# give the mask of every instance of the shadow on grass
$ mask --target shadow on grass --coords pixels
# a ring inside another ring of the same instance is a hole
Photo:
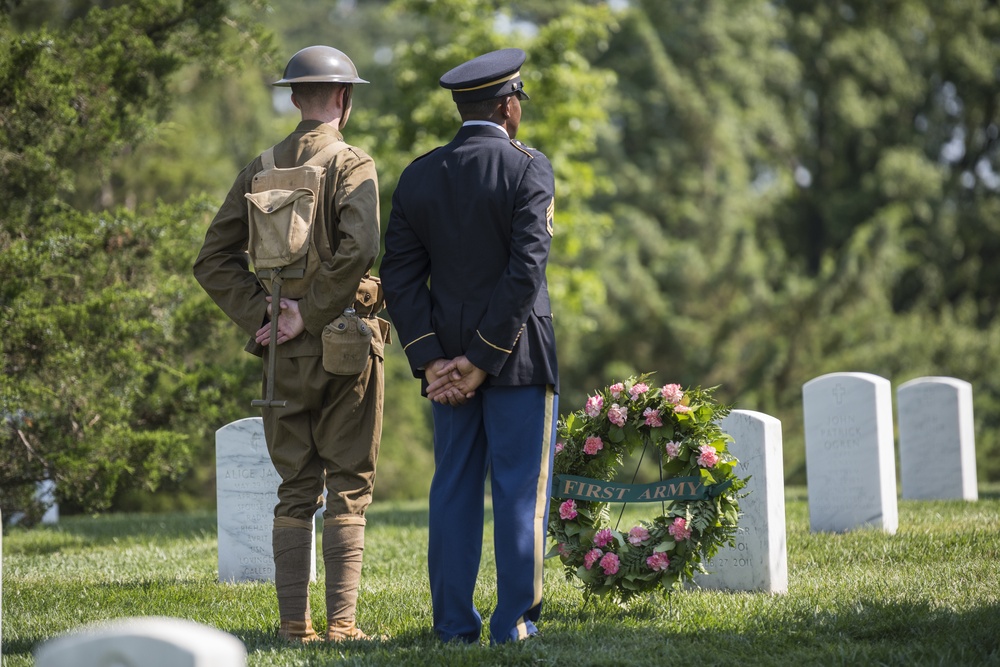
[[[2,656],[20,656],[22,655],[30,656],[37,645],[48,639],[44,637],[31,637],[29,638],[20,638],[12,640],[4,640],[2,643]]]
[[[46,555],[67,549],[97,547],[127,543],[159,543],[180,540],[217,539],[217,518],[214,511],[199,511],[190,513],[147,514],[109,514],[98,517],[82,516],[65,517],[57,524],[36,526],[31,528],[15,527],[8,529],[9,540],[6,551],[11,554],[17,553],[29,556]],[[428,524],[428,512],[426,503],[390,504],[370,507],[367,513],[372,526],[426,528]]]
[[[518,665],[561,664],[637,666],[677,661],[719,664],[994,664],[1000,656],[1000,604],[990,602],[958,613],[925,603],[889,603],[874,599],[856,600],[826,611],[809,608],[777,608],[736,618],[724,618],[700,605],[692,593],[690,600],[676,600],[669,610],[656,601],[641,601],[628,611],[602,602],[573,609],[565,604],[543,615],[540,638],[498,647],[440,643],[429,628],[408,629],[386,640],[369,642],[317,643],[299,647],[280,640],[274,632],[250,626],[226,630],[243,642],[249,654],[282,654],[282,663],[308,667],[331,664],[334,659],[361,665]],[[4,656],[29,656],[45,638],[32,636],[3,641]]]
[[[988,488],[984,488],[980,487],[978,491],[978,498],[981,500],[1000,500],[1000,486],[992,485]]]
[[[549,644],[567,648],[586,646],[587,654],[596,659],[606,647],[609,655],[627,645],[631,652],[653,656],[692,656],[709,647],[716,660],[748,662],[767,655],[771,665],[853,655],[866,663],[889,659],[887,664],[995,664],[1000,657],[1000,603],[990,602],[960,611],[941,608],[928,602],[894,603],[873,598],[844,601],[832,610],[806,606],[786,607],[780,599],[762,594],[736,594],[752,600],[747,606],[724,603],[707,607],[697,600],[698,592],[681,594],[673,602],[659,597],[638,601],[628,610],[603,602],[592,603],[573,609],[564,605],[545,614],[542,627]],[[719,616],[718,608],[754,608],[753,598],[760,596],[768,601],[762,611],[728,619]],[[948,656],[955,660],[942,662]]]
[[[366,514],[370,526],[386,526],[401,527],[424,528],[428,526],[429,520],[429,513],[426,503],[410,505],[382,505],[374,504],[367,509]]]
[[[427,528],[429,524],[429,508],[426,500],[417,501],[382,503],[377,502],[372,504],[366,512],[369,522],[369,526],[393,526],[415,528]],[[488,497],[484,504],[484,526],[493,524],[493,507]]]
[[[336,647],[344,649],[355,649],[360,653],[409,646],[441,646],[431,629],[409,630],[385,639],[368,641],[348,641],[333,643],[322,642],[315,645],[300,645],[288,642],[278,637],[276,628],[272,631],[262,631],[259,627],[234,629],[229,631],[244,643],[248,651],[275,649],[284,649],[327,648]],[[316,631],[322,635],[323,627],[316,627]]]
[[[542,635],[537,639],[494,647],[440,643],[428,628],[406,631],[381,642],[352,642],[292,647],[273,636],[253,629],[235,632],[251,651],[294,651],[297,666],[327,665],[333,656],[360,665],[517,665],[562,664],[637,666],[677,661],[710,664],[973,664],[993,664],[1000,656],[1000,605],[989,603],[959,613],[922,603],[895,604],[873,599],[854,601],[832,610],[803,609],[797,616],[788,609],[735,618],[720,617],[698,605],[676,601],[671,611],[660,605],[639,603],[628,611],[608,604],[590,604],[575,610],[565,606],[542,615]]]
[[[144,543],[164,541],[196,539],[203,536],[214,539],[216,535],[216,517],[214,512],[203,511],[195,513],[153,514],[116,514],[102,515],[98,521],[89,516],[76,516],[63,518],[58,524],[38,526],[28,529],[14,527],[8,532],[13,552],[29,555],[43,555],[72,547],[99,547],[123,542]]]

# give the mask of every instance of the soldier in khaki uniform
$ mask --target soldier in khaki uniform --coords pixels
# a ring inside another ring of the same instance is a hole
[[[365,511],[371,501],[382,422],[383,400],[383,348],[389,325],[374,315],[382,308],[381,289],[369,273],[380,249],[378,183],[373,159],[360,149],[342,143],[328,163],[322,200],[329,251],[299,299],[280,299],[273,381],[274,395],[286,401],[286,406],[261,408],[269,454],[281,479],[273,527],[276,590],[281,621],[279,634],[288,640],[308,642],[322,639],[312,628],[308,595],[313,517],[321,506],[324,483],[328,491],[321,539],[326,572],[327,640],[369,638],[354,624],[364,545]],[[246,350],[268,358],[274,304],[248,265],[248,205],[244,195],[251,191],[253,177],[264,168],[260,156],[241,171],[210,227],[193,270],[196,278],[221,309],[251,337]],[[286,65],[284,77],[273,85],[292,87],[292,100],[301,112],[301,123],[272,150],[275,167],[296,167],[342,137],[340,132],[350,115],[352,84],[364,83],[348,56],[329,46],[311,46],[295,54]],[[374,333],[365,369],[358,375],[334,375],[324,370],[321,335],[324,327],[351,306]]]

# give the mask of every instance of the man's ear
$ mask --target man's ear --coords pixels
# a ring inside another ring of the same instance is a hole
[[[293,104],[297,109],[301,109],[301,106],[294,93],[292,93],[291,96],[291,101]]]

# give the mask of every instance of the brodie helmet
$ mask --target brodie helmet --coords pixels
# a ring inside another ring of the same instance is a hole
[[[347,55],[333,47],[318,45],[304,48],[293,55],[286,65],[282,79],[271,85],[288,87],[293,83],[306,83],[310,82],[355,84],[356,83],[370,83],[359,77],[356,67]]]

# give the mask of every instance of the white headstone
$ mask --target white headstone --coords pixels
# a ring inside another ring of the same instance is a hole
[[[948,377],[921,377],[902,384],[897,389],[897,399],[902,497],[906,499],[961,499],[974,501],[978,499],[976,472],[974,425],[971,383]]]
[[[892,534],[898,526],[892,409],[890,382],[884,378],[869,373],[832,373],[815,378],[803,385],[803,399],[809,512],[811,531],[843,532],[864,526],[873,526]]]
[[[781,422],[774,417],[755,411],[735,410],[720,422],[720,428],[734,438],[728,449],[740,460],[735,473],[742,478],[751,476],[743,492],[749,495],[739,500],[741,511],[734,547],[724,546],[707,565],[710,575],[698,575],[695,580],[702,588],[786,593],[788,584],[782,441]]]
[[[145,617],[118,620],[110,623],[83,627],[75,632],[45,642],[36,651],[35,667],[247,667],[247,654],[244,645],[233,635],[188,620],[162,617]]]
[[[59,520],[59,507],[56,500],[55,491],[56,485],[54,480],[48,479],[37,482],[35,496],[36,500],[43,504],[46,509],[41,519],[41,523],[48,525],[58,524]]]
[[[235,421],[219,429],[216,433],[218,559],[220,581],[274,581],[274,566],[271,540],[274,514],[280,477],[274,468],[267,450],[261,417],[253,417]],[[316,580],[315,538],[314,538],[311,579]]]

